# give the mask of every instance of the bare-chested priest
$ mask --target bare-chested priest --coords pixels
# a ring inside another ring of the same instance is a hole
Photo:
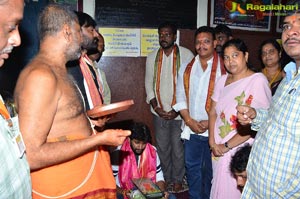
[[[33,190],[33,198],[103,198],[109,199],[116,198],[116,188],[109,160],[109,154],[101,145],[121,145],[126,137],[130,135],[130,131],[114,130],[107,130],[99,133],[92,129],[91,124],[86,115],[81,95],[72,80],[67,74],[65,63],[70,60],[78,59],[81,53],[82,36],[77,17],[74,13],[56,5],[50,5],[43,10],[39,18],[38,27],[40,38],[40,49],[37,55],[20,74],[15,91],[15,99],[18,110],[21,130],[25,142],[27,155],[31,170]]]

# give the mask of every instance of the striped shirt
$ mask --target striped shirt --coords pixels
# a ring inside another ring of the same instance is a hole
[[[247,170],[248,180],[244,189],[242,196],[243,199],[248,198],[255,198],[272,199],[283,198],[296,199],[300,198],[300,70],[298,70],[298,74],[289,81],[285,78],[283,79],[274,96],[269,110],[257,110],[257,117],[253,120],[252,127],[253,130],[259,130],[250,155]]]
[[[0,179],[0,199],[31,199],[31,190],[30,171],[29,166],[27,162],[25,154],[19,159],[19,154],[15,150],[14,145],[12,141],[13,134],[10,127],[9,128],[8,123],[0,114],[0,172],[1,170]],[[11,118],[14,124],[14,128],[18,128],[18,117],[13,117],[15,118]]]

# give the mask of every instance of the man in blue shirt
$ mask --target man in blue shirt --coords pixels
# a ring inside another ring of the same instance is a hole
[[[290,62],[284,69],[286,73],[286,77],[282,81],[273,97],[271,107],[267,110],[259,109],[255,109],[245,106],[241,106],[237,107],[238,114],[237,114],[239,122],[244,125],[251,124],[251,128],[258,131],[257,135],[250,154],[247,170],[248,179],[241,198],[263,198],[267,199],[286,198],[292,199],[300,198],[300,127],[300,74],[299,70],[300,62],[300,14],[299,10],[295,10],[299,8],[300,1],[293,1],[293,10],[286,10],[287,12],[282,25],[282,44],[285,51],[295,62]]]

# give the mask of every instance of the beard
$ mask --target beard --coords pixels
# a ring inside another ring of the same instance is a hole
[[[6,54],[7,52],[7,54],[11,53],[14,47],[13,46],[9,46],[0,51],[0,56],[2,54]]]
[[[174,43],[175,42],[171,43],[170,43],[166,41],[161,41],[159,42],[161,47],[163,48],[161,49],[168,49],[172,47],[173,47]]]
[[[87,55],[91,55],[99,53],[98,49],[96,48],[92,48],[87,50]]]
[[[141,155],[143,152],[145,148],[143,149],[137,149],[130,143],[131,148],[135,155]]]
[[[79,59],[81,55],[81,44],[79,44],[76,40],[71,47],[70,47],[68,52],[67,53],[68,61],[71,61]]]
[[[139,150],[133,149],[134,154],[137,155],[141,155],[142,154],[144,150]]]
[[[216,51],[217,53],[221,53],[222,51],[222,46],[221,45],[217,45],[216,47]]]
[[[97,50],[98,44],[98,38],[94,38],[96,37],[92,38],[92,39],[86,36],[83,36],[83,41],[82,48],[88,51],[93,50]]]

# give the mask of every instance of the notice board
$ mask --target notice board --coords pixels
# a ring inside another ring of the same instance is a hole
[[[136,27],[157,28],[160,23],[167,21],[174,23],[181,29],[196,29],[197,23],[197,0],[96,0],[95,9],[95,17],[98,26],[105,27]]]

